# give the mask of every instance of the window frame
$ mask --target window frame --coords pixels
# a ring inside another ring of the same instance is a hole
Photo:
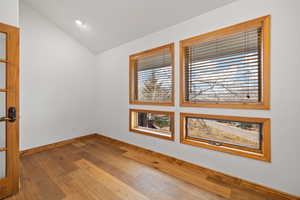
[[[175,123],[174,112],[166,111],[151,110],[137,109],[130,109],[129,112],[129,132],[131,132],[141,134],[158,138],[167,140],[174,141],[175,139]],[[138,112],[142,112],[149,113],[160,114],[169,115],[170,117],[170,128],[171,136],[163,135],[165,134],[160,134],[159,132],[155,133],[155,131],[148,131],[141,129],[136,129],[135,126],[135,120],[133,115]]]
[[[174,47],[175,43],[172,43],[165,45],[147,50],[137,53],[133,54],[129,56],[129,104],[146,105],[168,106],[174,106],[175,104],[175,66]],[[172,90],[171,101],[169,102],[148,102],[138,101],[136,97],[137,97],[137,80],[138,82],[136,75],[136,62],[139,57],[147,55],[153,55],[162,51],[164,50],[168,50],[170,52],[171,56],[172,79],[172,87],[171,85]]]
[[[227,153],[244,157],[250,158],[267,162],[271,162],[271,153],[270,132],[270,123],[271,123],[269,118],[263,118],[241,117],[234,116],[214,115],[203,114],[185,113],[180,113],[180,143],[199,147],[221,152]],[[220,142],[216,142],[220,144],[214,145],[215,141],[199,138],[194,138],[187,136],[186,127],[186,117],[192,117],[208,119],[214,119],[227,120],[238,121],[253,122],[262,123],[262,141],[261,146],[262,144],[261,150],[249,150],[250,148],[240,146],[236,145],[227,144]]]
[[[270,15],[262,17],[224,28],[211,32],[193,37],[180,41],[180,106],[185,107],[195,107],[218,108],[222,108],[245,109],[253,109],[270,110]],[[247,28],[251,28],[258,27],[262,27],[262,43],[261,54],[262,58],[261,69],[262,73],[261,80],[261,101],[257,103],[233,103],[219,102],[215,101],[215,102],[206,101],[193,103],[185,100],[186,92],[186,82],[185,75],[186,71],[185,66],[185,52],[184,48],[189,45],[203,41],[207,41],[221,37],[244,30]]]

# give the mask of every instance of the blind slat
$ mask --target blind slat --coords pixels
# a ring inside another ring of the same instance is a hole
[[[199,70],[195,69],[194,69],[189,72],[197,73],[202,75],[206,75],[220,73],[224,72],[225,73],[232,73],[242,71],[252,71],[256,70],[256,71],[258,70],[258,66],[256,65],[251,65],[253,66],[239,67],[235,67],[237,66],[231,67],[229,67],[225,70],[221,68],[221,69],[216,68],[218,69],[205,70],[197,69]]]
[[[241,55],[229,56],[229,55],[225,57],[219,58],[215,58],[214,57],[213,62],[218,63],[222,62],[226,63],[226,61],[229,61],[235,59],[241,59],[245,60],[245,58],[249,59],[250,58],[249,55],[245,55],[243,54]],[[208,60],[204,61],[198,62],[199,64],[212,63],[212,60],[206,59]],[[257,56],[260,54],[254,53],[250,54],[253,56]],[[188,57],[187,55],[187,60],[191,60]]]
[[[203,64],[199,63],[189,63],[189,67],[191,67],[191,69],[195,69],[199,68],[204,70],[205,69],[209,69],[219,67],[224,67],[240,65],[245,65],[249,64],[256,63],[258,62],[258,58],[249,58],[249,57],[242,60],[228,60],[227,62],[223,62],[223,60],[220,64],[220,61],[216,61],[208,63]]]
[[[200,49],[194,49],[193,47],[187,48],[187,54],[191,55],[196,54],[201,54],[205,55],[210,53],[221,52],[224,50],[230,51],[237,50],[243,48],[247,48],[247,52],[255,51],[256,50],[258,45],[256,41],[253,41],[249,42],[246,44],[242,41],[240,41],[229,43],[229,41],[225,41],[228,43],[221,45],[218,43],[213,46],[210,46],[204,49],[198,48]],[[255,39],[257,39],[256,37]]]
[[[142,69],[143,70],[138,70],[137,74],[138,82],[138,90],[137,92],[138,96],[137,96],[139,101],[148,102],[170,102],[172,97],[172,83],[173,85],[172,76],[172,67],[168,64],[167,66],[159,67],[158,69],[157,65],[153,65],[153,67],[149,68],[150,64],[147,69],[143,64]],[[138,67],[140,67],[139,64]]]
[[[191,102],[206,101],[252,102],[256,102],[260,101],[260,84],[261,72],[260,68],[261,60],[260,56],[261,42],[261,27],[246,31],[221,37],[213,40],[201,42],[185,47],[185,67],[186,93],[186,100]]]
[[[137,59],[137,71],[141,71],[149,69],[160,68],[168,66],[171,66],[172,60],[171,55],[169,51],[163,51],[159,53],[154,55],[149,56],[145,56]]]

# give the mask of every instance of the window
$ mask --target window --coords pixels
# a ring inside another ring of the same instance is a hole
[[[172,112],[161,111],[145,110],[130,109],[130,129],[129,131],[143,134],[169,140],[174,140],[174,113]]]
[[[174,104],[174,44],[170,44],[153,49],[132,55],[130,57],[129,71],[130,75],[129,79],[130,79],[129,87],[130,93],[130,104],[158,105],[173,106]]]
[[[181,113],[180,117],[181,123],[181,143],[197,146],[218,151],[234,154],[251,158],[270,162],[270,120],[265,118],[253,118],[243,117],[223,116],[213,115],[197,114]]]
[[[269,16],[267,16],[205,34],[181,41],[180,43],[181,59],[181,106],[215,107],[230,108],[259,109],[269,109],[269,31]]]

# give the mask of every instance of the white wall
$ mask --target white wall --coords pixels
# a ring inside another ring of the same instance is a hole
[[[298,83],[300,70],[298,60],[300,45],[296,43],[300,33],[299,21],[300,17],[300,0],[288,0],[284,1],[276,0],[241,0],[187,21],[107,51],[98,55],[97,71],[98,115],[98,128],[102,134],[182,159],[203,166],[293,194],[300,196],[300,162],[299,158],[300,152],[299,116],[300,112],[299,106],[300,98]],[[267,111],[199,108],[179,108],[179,58],[178,41],[193,36],[262,16],[272,14],[271,71],[271,110]],[[268,163],[218,152],[185,145],[179,144],[179,112],[188,112],[257,117],[272,117],[272,128],[271,132],[272,146],[272,163]],[[128,104],[128,55],[134,53],[176,41],[176,107],[136,106]],[[128,108],[143,108],[176,111],[176,142],[171,142],[128,132]]]
[[[94,89],[93,91],[95,77],[94,76],[96,57],[50,22],[35,11],[23,3],[20,6],[21,50],[20,64],[21,72],[21,128],[20,132],[21,140],[21,149],[26,149],[51,143],[95,132],[92,128],[94,118],[93,105],[95,105]]]
[[[1,0],[0,3],[0,23],[3,23],[11,25],[18,27],[19,25],[19,0]]]

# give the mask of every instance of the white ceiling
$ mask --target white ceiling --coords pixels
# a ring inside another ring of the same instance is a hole
[[[23,0],[49,19],[59,27],[93,52],[98,53],[151,33],[186,20],[227,4],[235,0]],[[73,22],[77,19],[83,20],[88,26],[88,30],[81,29]]]

